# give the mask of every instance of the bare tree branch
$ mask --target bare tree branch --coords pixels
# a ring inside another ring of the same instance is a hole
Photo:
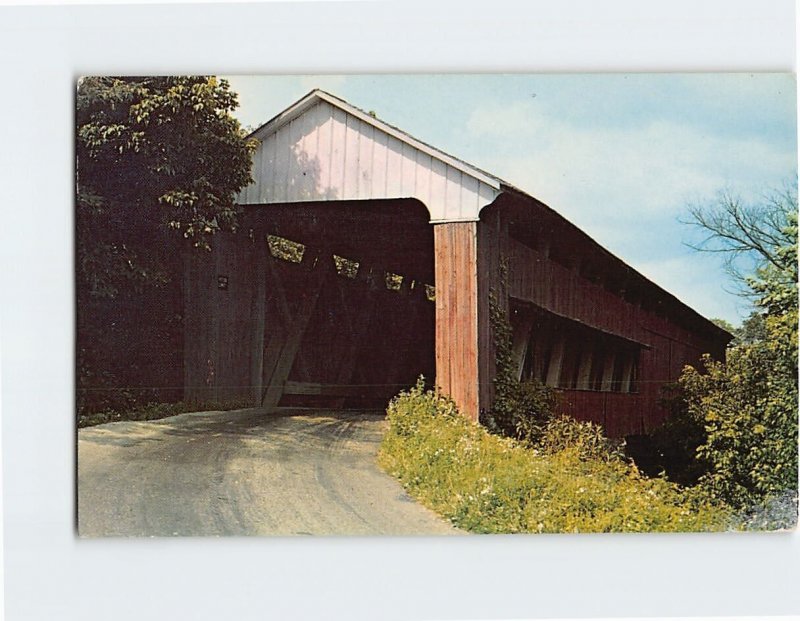
[[[740,295],[752,296],[752,291],[748,285],[748,279],[755,271],[770,265],[784,272],[787,267],[785,257],[778,250],[791,242],[785,230],[790,215],[798,210],[796,179],[794,183],[787,183],[781,190],[764,195],[758,204],[748,204],[729,190],[722,190],[711,203],[695,203],[688,206],[688,217],[680,221],[702,231],[707,234],[698,242],[686,244],[699,251],[724,255],[724,269],[741,291]]]

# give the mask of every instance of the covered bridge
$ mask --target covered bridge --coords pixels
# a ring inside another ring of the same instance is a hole
[[[239,195],[243,213],[238,232],[217,235],[212,253],[188,258],[184,278],[185,312],[184,366],[186,399],[243,400],[269,410],[284,407],[379,407],[422,374],[451,396],[472,420],[492,405],[495,352],[489,297],[495,299],[512,324],[515,362],[519,378],[536,378],[563,390],[563,408],[577,418],[602,423],[612,436],[641,433],[662,421],[657,402],[661,385],[676,380],[684,364],[697,362],[703,352],[721,358],[731,336],[621,261],[548,206],[498,178],[426,144],[327,93],[315,90],[255,131],[254,182]]]

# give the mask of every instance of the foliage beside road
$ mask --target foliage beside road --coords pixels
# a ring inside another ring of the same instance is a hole
[[[731,513],[723,504],[711,502],[699,493],[659,478],[647,478],[606,444],[596,426],[559,417],[549,419],[535,446],[494,434],[461,416],[453,402],[436,391],[426,391],[422,382],[394,399],[388,409],[389,429],[382,443],[379,460],[385,470],[399,479],[411,495],[461,528],[478,533],[646,532],[726,530],[731,521]]]
[[[235,204],[236,193],[250,182],[252,146],[232,113],[238,104],[226,81],[204,76],[110,77],[83,77],[77,83],[75,151],[76,165],[76,212],[77,382],[78,411],[83,414],[136,409],[152,401],[178,401],[182,396],[183,305],[180,276],[187,253],[203,252],[211,246],[216,233],[235,229],[238,209]]]
[[[755,272],[743,281],[755,303],[755,309],[736,344],[728,350],[726,362],[704,359],[703,369],[686,368],[680,380],[685,402],[685,417],[703,431],[696,457],[707,469],[699,481],[717,497],[742,510],[753,511],[794,495],[794,508],[783,517],[782,527],[794,527],[797,517],[798,461],[798,335],[797,190],[793,187],[773,201],[771,210],[749,211],[736,202],[724,203],[720,211],[731,221],[716,219],[715,236],[736,240],[727,252],[739,253],[749,240],[751,253],[761,257]]]
[[[723,253],[726,269],[743,294],[754,302],[754,311],[739,329],[727,326],[736,336],[723,362],[705,358],[701,368],[686,367],[677,384],[670,386],[662,404],[671,415],[667,423],[648,438],[659,468],[645,477],[597,427],[555,415],[558,403],[543,385],[518,381],[512,372],[511,329],[504,312],[492,297],[490,303],[497,355],[496,399],[493,410],[484,414],[481,427],[459,416],[453,403],[436,392],[425,392],[422,384],[396,398],[388,410],[390,425],[379,456],[386,470],[400,479],[412,495],[461,527],[474,532],[685,531],[792,528],[797,524],[798,456],[798,333],[797,182],[758,205],[749,205],[724,192],[715,204],[690,209],[692,220],[707,236],[698,249]]]
[[[251,402],[230,402],[218,403],[214,402],[200,403],[178,402],[176,403],[150,403],[130,408],[110,409],[92,413],[78,413],[78,427],[80,428],[113,422],[124,421],[147,421],[161,419],[189,412],[220,411],[249,408],[253,406]]]

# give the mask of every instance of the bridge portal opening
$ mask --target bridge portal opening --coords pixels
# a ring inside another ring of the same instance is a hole
[[[199,257],[197,252],[188,258],[184,284],[186,335],[184,349],[186,399],[199,401],[240,402],[272,410],[284,407],[349,408],[383,408],[393,395],[413,384],[421,374],[432,383],[435,372],[435,304],[434,241],[428,211],[422,203],[413,199],[332,201],[246,206],[238,232],[218,235],[211,252]]]

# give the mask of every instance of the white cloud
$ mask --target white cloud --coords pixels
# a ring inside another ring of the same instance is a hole
[[[747,184],[757,179],[780,177],[792,170],[795,156],[756,139],[725,138],[672,122],[652,122],[639,129],[597,127],[589,130],[574,127],[540,111],[533,102],[481,107],[472,114],[467,129],[480,139],[496,143],[490,151],[497,154],[480,164],[556,208],[566,216],[586,219],[602,212],[604,218],[619,219],[669,212],[677,214],[683,211],[689,197],[710,195],[722,186]]]
[[[486,105],[474,110],[467,127],[484,159],[474,162],[542,200],[651,279],[705,315],[722,317],[736,323],[747,305],[724,290],[726,279],[716,258],[707,255],[689,254],[682,241],[690,231],[677,222],[691,200],[712,198],[720,188],[727,186],[744,190],[763,189],[763,184],[778,184],[794,171],[797,155],[758,137],[745,137],[740,132],[714,133],[692,124],[658,120],[639,124],[636,128],[614,125],[574,126],[545,111],[534,99],[528,102]]]

